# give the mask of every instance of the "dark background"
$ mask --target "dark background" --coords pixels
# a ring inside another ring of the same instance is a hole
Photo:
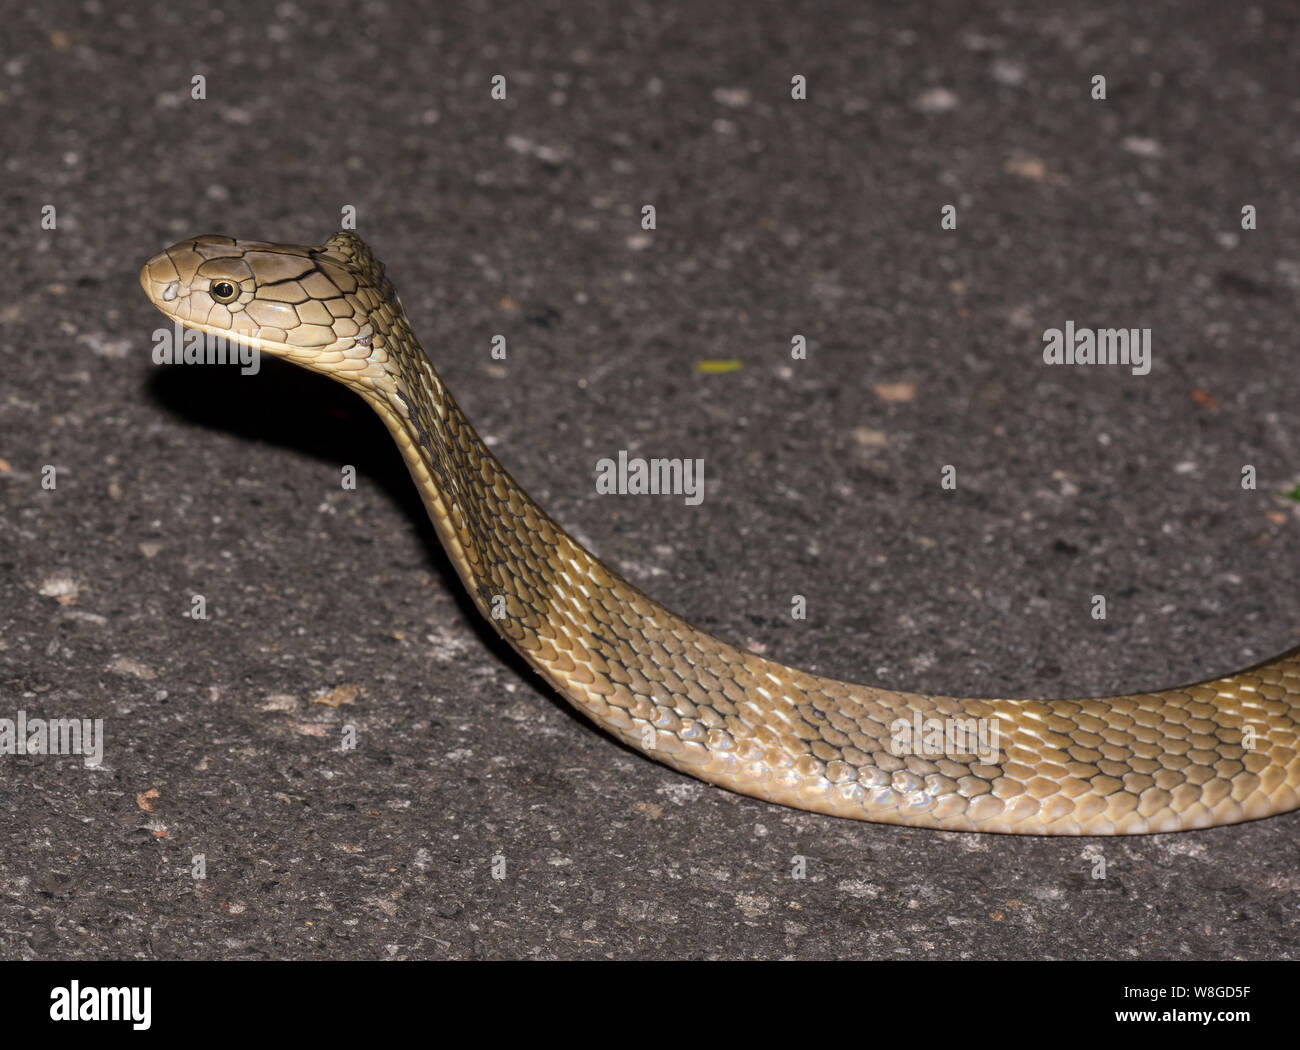
[[[351,204],[441,375],[516,478],[578,538],[668,606],[726,639],[830,676],[955,695],[1085,695],[1153,688],[1221,674],[1297,643],[1296,504],[1280,496],[1300,475],[1297,381],[1300,22],[1291,3],[830,5],[797,2],[605,5],[549,4],[6,4],[0,91],[6,246],[0,256],[0,715],[104,717],[108,754],[97,771],[73,757],[0,757],[0,955],[13,958],[813,957],[928,958],[1263,958],[1296,956],[1300,816],[1157,838],[1074,840],[935,833],[838,820],[741,799],[628,753],[573,714],[479,623],[442,555],[394,447],[360,402],[328,382],[265,360],[261,374],[151,364],[151,333],[164,323],[137,287],[138,266],[164,245],[197,233],[319,244]],[[1043,366],[1042,332],[1066,322],[1153,329],[1152,373]],[[622,450],[706,459],[707,499],[595,496],[594,461]],[[739,372],[700,374],[697,362],[739,359]],[[808,361],[789,360],[792,334],[808,336]],[[207,597],[209,621],[187,618],[194,593]],[[339,750],[342,724],[357,726],[359,749]],[[959,490],[940,491],[942,465],[957,466]],[[1108,620],[1089,618],[1092,594],[1108,596]],[[808,77],[808,101],[790,100],[792,75]],[[809,619],[790,619],[793,593],[808,596]],[[639,230],[643,204],[657,206],[658,230]],[[1240,230],[1241,205],[1258,208],[1258,230]],[[489,359],[495,333],[508,337],[508,360]],[[1088,97],[1093,75],[1107,76],[1108,100]],[[344,463],[360,472],[356,491],[339,488]],[[1239,487],[1245,463],[1258,468],[1258,491]],[[940,230],[940,207],[952,203],[959,229]],[[192,75],[207,77],[207,100],[190,100]],[[43,205],[57,207],[58,230],[40,229]],[[495,73],[507,76],[508,100],[489,96]]]

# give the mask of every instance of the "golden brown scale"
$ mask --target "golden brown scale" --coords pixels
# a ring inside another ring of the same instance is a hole
[[[550,683],[588,717],[629,745],[684,772],[745,794],[809,810],[859,819],[945,829],[1050,834],[1108,834],[1182,830],[1267,816],[1300,807],[1300,647],[1261,665],[1218,680],[1149,694],[1066,701],[956,699],[875,689],[814,676],[730,647],[649,599],[566,534],[510,478],[459,410],[417,342],[384,270],[359,238],[345,232],[314,248],[206,237],[179,243],[150,260],[140,273],[143,288],[160,311],[193,328],[234,339],[337,379],[361,394],[389,426],[449,555],[481,613]],[[211,290],[222,279],[239,284],[237,301],[218,303]]]

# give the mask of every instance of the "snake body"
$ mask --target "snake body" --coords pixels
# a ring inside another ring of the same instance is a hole
[[[657,604],[568,535],[510,477],[461,412],[419,344],[385,270],[360,238],[341,232],[315,248],[204,236],[180,242],[147,261],[139,278],[148,297],[166,315],[188,327],[272,354],[346,384],[378,413],[399,447],[443,545],[475,604],[496,630],[570,703],[625,744],[685,773],[747,795],[807,810],[862,820],[940,829],[1041,834],[1128,834],[1182,830],[1259,818],[1300,807],[1300,648],[1229,676],[1157,692],[1073,700],[961,699],[879,689],[804,673],[725,643]]]

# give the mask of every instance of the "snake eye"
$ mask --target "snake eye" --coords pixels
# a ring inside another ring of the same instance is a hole
[[[240,292],[239,286],[229,280],[215,280],[210,284],[209,292],[212,298],[216,301],[223,304],[229,303],[235,300]]]

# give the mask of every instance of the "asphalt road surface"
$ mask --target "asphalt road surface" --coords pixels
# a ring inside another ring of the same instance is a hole
[[[587,725],[499,642],[463,597],[389,438],[360,402],[329,382],[265,360],[259,373],[152,362],[157,315],[136,283],[140,263],[167,244],[200,232],[316,245],[348,219],[386,262],[423,344],[462,405],[518,481],[584,543],[666,605],[725,639],[829,676],[943,694],[1066,697],[1151,689],[1230,671],[1296,644],[1300,626],[1297,572],[1300,358],[1300,23],[1293,4],[1008,2],[936,5],[776,3],[447,5],[260,3],[121,5],[95,1],[8,6],[0,74],[5,242],[0,265],[0,716],[103,719],[103,762],[88,768],[83,756],[0,755],[0,956],[8,958],[1272,958],[1298,955],[1300,814],[1202,832],[1124,839],[1051,839],[927,832],[826,818],[725,793],[641,758]],[[596,494],[595,462],[619,454],[704,459],[705,499]],[[1150,367],[1046,365],[1044,332],[1065,326],[1150,329]]]

